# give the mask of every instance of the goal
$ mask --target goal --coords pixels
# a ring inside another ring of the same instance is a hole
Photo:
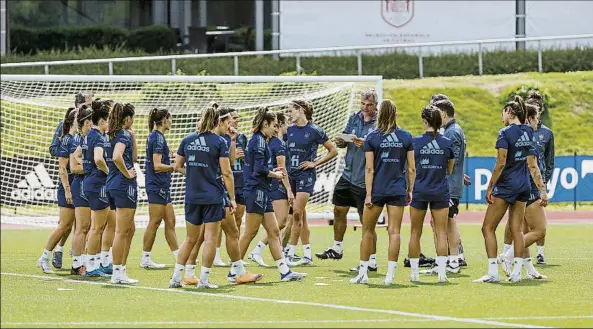
[[[257,107],[266,106],[278,111],[295,98],[306,98],[314,105],[314,121],[321,126],[330,138],[343,131],[348,116],[359,108],[359,92],[366,88],[375,88],[381,99],[382,76],[129,76],[25,75],[3,75],[1,86],[1,207],[2,223],[52,225],[57,222],[56,196],[58,181],[58,160],[49,155],[49,145],[58,122],[63,119],[65,109],[74,105],[74,94],[83,91],[92,91],[95,97],[103,97],[134,104],[136,108],[136,118],[134,128],[138,137],[138,161],[137,166],[139,203],[136,222],[141,226],[146,224],[148,211],[144,177],[144,163],[146,139],[148,135],[147,112],[154,107],[163,107],[171,110],[173,117],[173,127],[166,135],[170,148],[175,152],[183,137],[194,130],[200,111],[211,101],[238,109],[240,117],[240,131],[251,137],[250,126]],[[307,209],[309,218],[331,218],[331,195],[336,181],[342,171],[344,150],[340,150],[338,157],[318,168],[315,189]],[[184,176],[174,173],[172,177],[172,197],[178,219],[183,218]],[[321,157],[327,151],[321,146],[318,153]]]

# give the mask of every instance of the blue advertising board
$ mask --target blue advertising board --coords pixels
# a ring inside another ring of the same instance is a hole
[[[551,202],[593,201],[593,156],[559,156],[555,158],[555,167],[552,175],[547,185],[547,189]],[[472,185],[465,187],[464,195],[461,202],[476,203],[484,203],[486,190],[490,179],[495,162],[495,157],[468,157],[466,160],[465,172],[471,177]]]

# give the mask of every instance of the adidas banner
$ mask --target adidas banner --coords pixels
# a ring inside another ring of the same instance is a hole
[[[58,161],[53,158],[27,157],[1,157],[2,174],[1,187],[1,207],[15,207],[33,205],[55,205],[57,200],[58,176]],[[555,168],[547,186],[549,196],[552,202],[593,201],[593,156],[560,156],[555,158]],[[487,186],[496,159],[492,157],[467,157],[465,172],[471,177],[472,185],[466,187],[461,202],[478,203],[484,203]],[[335,184],[340,177],[334,173],[328,173],[318,170],[318,175],[314,191],[315,195],[322,194],[322,199],[327,200],[333,190]],[[139,158],[140,165],[136,164],[136,168],[139,191],[139,204],[146,204],[147,198],[145,187],[144,162],[143,158]],[[171,188],[171,196],[174,204],[182,204],[184,197],[184,188]],[[184,186],[184,177],[180,175],[173,175],[172,186]]]

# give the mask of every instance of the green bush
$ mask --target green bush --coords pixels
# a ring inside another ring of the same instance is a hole
[[[170,51],[176,48],[177,39],[173,30],[167,26],[161,25],[154,25],[156,26],[151,26],[139,28],[130,32],[126,46],[129,49],[135,50],[140,49],[150,53],[162,51]]]
[[[552,106],[553,102],[549,93],[547,89],[541,90],[537,86],[531,85],[520,85],[520,86],[512,88],[508,91],[502,93],[499,100],[501,105],[503,105],[514,98],[516,95],[520,96],[524,99],[527,99],[527,94],[532,90],[539,91],[542,96],[543,100],[542,109],[541,120],[544,124],[550,128],[552,128],[552,123],[550,115],[550,110]]]
[[[33,55],[11,54],[2,57],[2,63],[30,61],[51,61],[55,60],[105,58],[149,55],[148,51],[157,51],[161,54],[167,54],[172,46],[174,33],[170,34],[160,27],[151,27],[146,30],[157,31],[155,39],[145,40],[145,48],[138,46],[146,32],[133,33],[132,43],[114,52],[112,48],[86,49],[59,52],[41,51]],[[400,51],[381,55],[362,55],[363,75],[381,75],[387,79],[418,79],[418,56]],[[505,74],[537,71],[537,52],[529,50],[525,51],[505,51],[500,50],[483,53],[484,75]],[[474,53],[463,54],[450,54],[428,55],[423,58],[425,77],[478,75],[478,55]],[[593,48],[576,48],[574,49],[549,49],[543,51],[543,72],[560,72],[589,71],[593,70]],[[321,56],[319,57],[301,57],[301,72],[316,72],[320,75],[358,75],[356,56]],[[296,70],[296,62],[294,57],[282,57],[276,60],[269,56],[239,58],[239,75],[277,75]],[[234,75],[233,57],[220,58],[190,59],[177,60],[176,68],[191,75],[204,71],[211,75]],[[156,60],[158,61],[121,63],[114,65],[114,74],[171,74],[171,60]],[[56,74],[109,74],[107,65],[86,64],[51,67],[50,72]],[[19,46],[12,44],[22,53],[28,53],[35,48],[36,30],[20,29],[12,32],[23,36]],[[21,68],[2,68],[4,74],[43,73],[43,67],[25,67]]]
[[[13,26],[11,30],[11,50],[18,54],[35,54],[39,52],[74,49],[83,52],[90,47],[114,49],[124,46],[131,50],[139,49],[148,53],[163,51],[169,52],[175,48],[176,42],[174,32],[168,26],[152,26],[129,31],[118,27],[108,26],[74,27],[57,27],[38,29],[30,29],[25,27]]]

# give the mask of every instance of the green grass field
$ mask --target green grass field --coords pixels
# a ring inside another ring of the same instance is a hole
[[[380,284],[386,269],[386,232],[379,229],[378,274],[371,274],[369,285],[353,285],[348,282],[353,275],[347,269],[357,265],[360,233],[348,230],[345,243],[345,257],[340,261],[315,261],[314,265],[300,270],[309,274],[303,282],[280,283],[277,268],[262,269],[249,265],[247,269],[265,274],[263,281],[254,284],[237,286],[226,284],[226,268],[216,268],[211,276],[213,283],[221,285],[219,289],[205,291],[194,288],[167,289],[172,272],[173,259],[159,230],[152,258],[170,265],[164,270],[143,270],[138,267],[143,230],[137,230],[128,262],[128,273],[141,281],[137,286],[128,288],[111,286],[106,280],[77,280],[64,269],[53,275],[45,275],[34,266],[50,230],[1,230],[2,327],[309,327],[525,327],[529,326],[564,327],[593,327],[593,278],[589,272],[593,267],[593,224],[565,225],[555,224],[549,225],[546,247],[548,265],[537,267],[550,278],[542,281],[524,281],[520,283],[478,284],[470,281],[486,273],[484,245],[479,225],[465,224],[460,227],[469,266],[459,274],[449,274],[450,284],[438,284],[435,277],[423,276],[419,284],[409,283],[409,269],[404,267],[402,256],[396,273],[396,285],[388,287]],[[332,244],[332,227],[313,227],[312,243],[315,253]],[[431,230],[427,224],[422,244],[427,255],[434,256]],[[409,225],[402,227],[402,255],[407,253]],[[64,255],[64,267],[70,269],[70,256]],[[269,264],[274,264],[266,249],[264,259]],[[178,236],[183,240],[184,230],[178,229]],[[501,235],[498,246],[502,247]]]

